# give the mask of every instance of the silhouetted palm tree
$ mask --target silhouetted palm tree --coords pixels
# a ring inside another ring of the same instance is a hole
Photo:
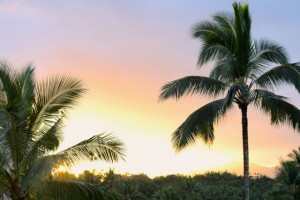
[[[293,85],[300,93],[300,68],[297,63],[291,64],[288,63],[286,52],[282,46],[266,39],[258,41],[252,39],[251,34],[251,18],[247,4],[233,3],[233,13],[222,12],[214,15],[212,20],[203,21],[195,25],[192,30],[193,36],[201,41],[202,47],[198,60],[199,68],[210,61],[214,61],[214,65],[210,73],[209,77],[197,76],[189,76],[170,82],[163,86],[160,96],[160,100],[164,100],[170,98],[174,98],[178,99],[185,95],[197,93],[201,95],[207,95],[213,97],[226,94],[224,98],[218,99],[203,106],[190,115],[175,131],[172,135],[172,141],[174,148],[178,151],[190,144],[195,143],[196,138],[200,138],[206,143],[212,143],[214,139],[214,125],[219,122],[219,119],[225,117],[228,112],[236,104],[241,111],[242,119],[243,156],[244,164],[244,199],[249,200],[249,170],[248,135],[248,123],[247,114],[248,106],[251,104],[263,111],[271,117],[271,124],[276,124],[285,123],[290,125],[296,130],[300,131],[300,112],[298,108],[287,102],[287,98],[282,96],[277,95],[273,92],[275,87],[279,85],[286,84]]]
[[[96,135],[56,154],[52,154],[58,147],[62,138],[62,126],[68,110],[73,107],[77,100],[84,92],[81,81],[70,77],[58,76],[38,82],[34,79],[34,68],[30,66],[25,67],[23,71],[18,73],[7,64],[1,61],[0,66],[0,162],[0,191],[7,197],[14,199],[26,199],[30,196],[34,196],[34,191],[51,191],[51,199],[65,199],[69,198],[78,199],[108,199],[109,193],[95,185],[89,184],[85,184],[75,181],[56,181],[48,178],[53,168],[61,164],[68,165],[73,165],[76,161],[86,159],[91,161],[99,159],[109,162],[113,162],[123,158],[124,154],[124,150],[123,143],[111,135],[103,134]]]
[[[298,149],[291,150],[293,151],[289,154],[288,153],[288,157],[289,157],[295,161],[298,166],[300,166],[300,147],[298,147]]]
[[[276,175],[276,179],[278,183],[274,185],[272,190],[267,193],[280,197],[278,196],[283,195],[287,200],[289,196],[292,199],[296,200],[300,199],[300,170],[295,160],[291,160],[287,161],[282,161],[280,162],[280,166],[277,170]]]

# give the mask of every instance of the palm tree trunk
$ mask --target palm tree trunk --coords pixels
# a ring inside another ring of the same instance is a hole
[[[247,109],[248,105],[241,105],[240,107],[242,114],[242,131],[243,149],[243,157],[244,175],[244,200],[249,200],[250,193],[249,190],[249,156],[248,137],[248,124],[247,113]]]

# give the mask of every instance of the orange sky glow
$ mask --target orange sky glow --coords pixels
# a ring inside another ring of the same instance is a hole
[[[82,162],[70,169],[75,173],[79,173],[86,169],[106,170],[112,168],[121,173],[145,173],[151,177],[161,175],[176,173],[186,174],[223,166],[230,163],[242,161],[241,112],[236,108],[216,127],[214,144],[209,147],[201,141],[177,154],[171,147],[171,134],[193,111],[212,100],[208,97],[190,96],[181,99],[158,102],[159,91],[162,85],[175,79],[189,75],[208,75],[210,64],[198,70],[196,64],[200,43],[192,39],[189,32],[192,25],[211,16],[219,11],[231,11],[232,1],[215,0],[211,1],[193,1],[168,0],[140,1],[136,0],[122,1],[88,1],[78,0],[70,2],[62,1],[13,0],[0,2],[1,37],[0,56],[19,69],[30,62],[36,67],[36,79],[58,74],[69,75],[81,79],[88,90],[86,94],[80,101],[76,109],[72,110],[66,123],[64,140],[59,150],[66,148],[98,133],[111,132],[126,144],[126,160],[113,164],[98,162]],[[265,2],[249,0],[253,21],[253,38],[269,38],[285,46],[289,53],[291,62],[300,61],[299,49],[300,45],[299,2],[294,1],[274,2],[271,10]],[[265,166],[274,166],[292,150],[300,146],[300,135],[287,126],[271,127],[268,117],[258,110],[249,109],[249,130],[250,162]],[[299,107],[299,94],[293,89],[283,89],[279,93],[290,97],[292,103]]]

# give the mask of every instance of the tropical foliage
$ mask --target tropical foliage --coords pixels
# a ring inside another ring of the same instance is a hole
[[[113,162],[124,158],[124,146],[122,142],[110,134],[98,134],[69,148],[57,153],[53,153],[58,147],[62,139],[63,134],[62,129],[63,123],[66,118],[69,109],[73,108],[79,97],[81,97],[85,90],[82,86],[81,81],[70,77],[60,76],[50,77],[38,83],[35,79],[33,66],[27,66],[20,72],[16,71],[5,62],[0,62],[0,69],[0,168],[0,191],[3,197],[14,199],[28,199],[33,198],[39,195],[43,191],[43,198],[58,199],[66,199],[70,197],[78,199],[107,199],[110,195],[110,193],[97,186],[90,184],[84,184],[78,181],[58,181],[50,178],[52,169],[60,165],[73,165],[76,161],[85,159],[90,161],[99,159],[109,162]]]
[[[236,107],[240,109],[242,117],[242,127],[244,170],[244,199],[249,199],[249,164],[248,131],[248,119],[247,114],[248,106],[252,105],[270,116],[271,124],[288,124],[295,130],[300,131],[300,113],[299,109],[287,101],[286,97],[275,94],[274,91],[277,86],[285,84],[294,86],[299,93],[300,91],[300,68],[299,63],[289,63],[285,49],[280,45],[267,39],[257,40],[253,39],[251,33],[251,16],[249,12],[248,4],[233,3],[233,13],[221,12],[213,16],[212,20],[205,20],[195,25],[192,29],[192,33],[193,37],[200,40],[202,45],[198,60],[198,66],[200,67],[214,60],[209,77],[197,76],[190,76],[175,80],[165,84],[162,88],[160,96],[160,100],[165,100],[171,98],[178,99],[185,95],[194,94],[207,95],[211,97],[222,97],[203,106],[191,114],[172,134],[172,142],[175,149],[179,151],[191,144],[195,143],[197,138],[201,139],[206,143],[211,144],[214,139],[214,126],[232,110]]]
[[[151,178],[144,174],[116,174],[112,169],[110,171],[103,173],[90,172],[86,171],[77,178],[73,175],[66,172],[62,172],[56,176],[58,179],[63,180],[68,179],[84,181],[93,180],[95,183],[103,185],[113,191],[118,192],[121,200],[238,200],[243,198],[242,188],[243,178],[240,176],[226,172],[209,172],[192,176],[178,175],[170,175]],[[251,200],[273,200],[274,198],[269,193],[272,189],[273,185],[276,184],[275,180],[268,177],[256,174],[255,176],[250,176]]]
[[[269,193],[269,195],[278,196],[276,197],[284,196],[286,200],[287,199],[299,200],[300,198],[300,164],[299,160],[300,156],[300,146],[298,149],[294,150],[288,155],[290,159],[288,160],[283,160],[280,162],[280,166],[278,167],[276,176],[277,184],[274,184],[273,188],[272,189]]]

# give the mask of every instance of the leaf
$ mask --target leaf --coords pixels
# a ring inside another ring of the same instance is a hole
[[[295,63],[291,64],[286,64],[278,66],[266,72],[257,78],[254,82],[258,87],[265,88],[273,89],[274,85],[276,87],[281,85],[284,84],[288,84],[293,85],[300,93],[300,68],[299,63]]]
[[[21,185],[25,190],[29,190],[36,185],[40,184],[40,182],[46,178],[51,172],[54,167],[60,163],[58,162],[64,159],[62,155],[48,155],[50,156],[45,156],[40,158],[30,165],[29,169],[26,172],[24,176],[21,181]]]
[[[189,145],[195,143],[197,137],[202,139],[205,143],[211,144],[214,139],[214,129],[213,127],[215,123],[217,123],[220,118],[225,116],[227,111],[225,106],[224,108],[225,99],[221,99],[209,103],[200,108],[194,112],[174,131],[172,135],[172,143],[175,150],[179,151]]]
[[[51,129],[45,128],[39,132],[41,133],[39,133],[34,136],[39,136],[35,138],[31,138],[31,139],[28,143],[28,152],[23,157],[22,164],[30,166],[35,160],[41,157],[46,155],[51,151],[53,151],[57,149],[60,143],[62,133],[63,133],[61,129],[63,124],[63,120],[61,119],[54,124],[53,125],[53,126],[49,128]]]
[[[125,160],[124,159],[124,144],[119,140],[110,134],[106,134],[102,133],[94,136],[75,145],[63,151],[58,153],[58,155],[63,155],[66,159],[65,161],[71,164],[77,161],[86,159],[91,161],[101,159],[99,160],[103,160],[107,162],[115,162],[121,159]]]
[[[72,108],[77,101],[82,95],[85,91],[85,89],[83,89],[81,81],[70,77],[56,76],[58,77],[50,78],[38,84],[36,88],[36,94],[37,98],[36,100],[36,104],[34,104],[33,111],[30,119],[31,121],[31,125],[33,130],[38,130],[42,124],[53,124],[57,118],[63,114],[64,115],[66,114],[68,109]]]
[[[266,96],[268,97],[262,97],[258,103],[259,107],[260,108],[265,112],[270,115],[271,119],[271,124],[287,124],[293,127],[296,131],[300,131],[300,111],[298,108],[282,99],[283,98],[275,98],[271,96]]]
[[[215,96],[224,92],[226,88],[226,84],[220,81],[211,78],[198,76],[188,76],[168,83],[162,87],[160,96],[159,97],[160,100],[164,100],[169,98],[172,97],[178,99],[184,95],[192,94],[196,93],[200,94],[204,94],[208,95]]]

